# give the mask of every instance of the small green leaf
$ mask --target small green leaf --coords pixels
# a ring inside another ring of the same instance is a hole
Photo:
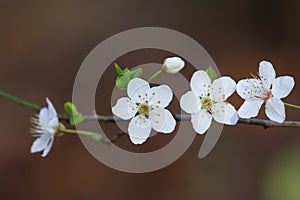
[[[122,73],[122,75],[129,73],[130,73],[130,70],[127,68],[125,68]]]
[[[141,76],[142,74],[142,70],[143,69],[139,68],[137,69],[136,69],[132,71],[131,70],[130,77],[132,79],[137,78]]]
[[[126,90],[129,82],[133,79],[141,76],[142,74],[142,70],[143,69],[139,68],[135,70],[131,71],[127,68],[126,67],[123,71],[121,68],[117,63],[114,63],[114,67],[117,74],[116,82],[116,86],[121,90]]]
[[[75,113],[77,114],[72,114],[74,115],[70,116],[70,124],[74,126],[80,123],[84,120],[83,115],[80,113]]]
[[[118,75],[122,75],[122,73],[123,71],[117,63],[114,63],[114,67],[117,74]]]
[[[65,111],[66,111],[68,115],[73,115],[73,114],[78,112],[76,106],[72,103],[70,102],[66,102],[64,105]]]
[[[76,107],[73,103],[69,102],[66,102],[64,105],[65,110],[68,115],[70,116],[70,120],[69,121],[72,126],[73,124],[73,126],[78,124],[84,120],[83,115],[80,113],[78,111]]]
[[[217,79],[218,76],[215,70],[210,66],[205,70],[209,77],[210,77],[212,83],[215,79]]]
[[[130,71],[127,71],[126,73],[121,76],[118,76],[116,80],[116,86],[121,90],[126,90],[127,88],[127,86],[130,80],[131,80],[130,75]]]

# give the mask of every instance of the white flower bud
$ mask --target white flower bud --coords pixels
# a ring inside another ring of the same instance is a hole
[[[163,66],[163,70],[166,72],[170,74],[174,74],[178,72],[183,68],[184,68],[185,64],[185,63],[181,58],[177,57],[170,57],[172,58],[168,58],[164,60]]]

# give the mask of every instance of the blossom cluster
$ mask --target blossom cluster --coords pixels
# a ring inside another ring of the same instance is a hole
[[[258,75],[251,78],[240,80],[237,84],[230,76],[225,76],[212,80],[207,72],[203,70],[196,71],[192,76],[190,83],[191,91],[186,92],[180,99],[180,106],[182,110],[191,115],[191,122],[194,130],[199,134],[204,134],[209,128],[213,120],[219,123],[229,125],[236,125],[240,117],[247,119],[257,116],[262,105],[265,103],[265,112],[268,118],[274,122],[283,123],[286,117],[285,112],[285,104],[281,99],[287,97],[292,90],[295,84],[293,77],[289,76],[284,76],[276,78],[276,74],[273,65],[267,61],[262,61],[259,65],[259,70]],[[145,142],[149,136],[152,129],[158,132],[168,134],[173,132],[176,126],[176,122],[170,111],[166,108],[172,100],[173,95],[172,90],[169,86],[165,85],[156,86],[151,88],[149,82],[139,78],[134,78],[128,82],[127,89],[127,97],[120,98],[112,109],[113,114],[124,120],[131,120],[128,127],[128,133],[131,141],[135,144],[141,144]],[[174,57],[172,58],[167,58],[162,65],[162,69],[169,74],[175,74],[184,68],[185,62],[180,58]],[[233,105],[228,102],[228,98],[236,91],[240,97],[245,100],[241,107],[237,110]]]
[[[290,104],[285,103],[281,100],[288,96],[292,90],[295,84],[293,77],[289,76],[283,76],[276,78],[276,74],[274,68],[270,62],[262,61],[259,65],[259,70],[258,75],[251,78],[241,80],[236,83],[230,76],[223,76],[218,78],[212,67],[205,70],[197,70],[192,76],[190,82],[190,90],[180,97],[180,106],[183,111],[191,115],[191,124],[196,133],[203,134],[208,130],[211,125],[213,120],[219,123],[227,125],[236,125],[241,117],[247,119],[257,116],[261,107],[265,103],[265,112],[267,117],[271,120],[278,123],[283,123],[286,117],[285,110],[285,105],[300,108],[300,107]],[[185,63],[180,57],[173,57],[165,59],[160,70],[150,77],[147,81],[140,78],[142,74],[142,69],[137,69],[132,71],[127,68],[123,70],[115,63],[115,69],[117,73],[116,86],[122,90],[127,90],[127,97],[123,97],[117,100],[116,105],[111,108],[114,115],[124,120],[130,120],[128,127],[129,138],[133,144],[142,144],[148,139],[152,130],[160,133],[169,134],[175,130],[176,126],[176,121],[173,114],[167,108],[173,98],[173,93],[171,88],[166,85],[162,85],[151,87],[149,82],[161,73],[176,74],[185,67]],[[101,135],[93,132],[81,130],[66,129],[64,125],[59,122],[59,117],[51,101],[46,97],[47,107],[41,108],[37,105],[22,101],[21,103],[30,108],[39,111],[39,114],[32,118],[32,126],[31,133],[36,138],[31,147],[30,152],[33,153],[42,152],[42,157],[46,157],[49,153],[52,147],[55,136],[59,136],[65,133],[85,135],[95,140],[99,140]],[[83,121],[84,117],[71,102],[66,102],[64,106],[69,120],[69,124],[74,126]],[[236,92],[245,101],[238,110],[227,100]],[[16,97],[0,91],[0,95],[16,102]]]

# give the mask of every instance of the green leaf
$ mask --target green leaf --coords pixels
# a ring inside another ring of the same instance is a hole
[[[205,70],[209,77],[210,77],[212,83],[216,78],[217,80],[218,76],[215,70],[210,66]]]
[[[130,73],[130,70],[127,68],[125,68],[122,73],[122,75],[129,73]]]
[[[123,71],[117,63],[114,63],[114,67],[117,74],[118,75],[122,75]]]
[[[136,78],[141,77],[142,73],[142,69],[141,68],[137,68],[139,69],[136,69],[130,72],[130,78],[132,79]]]
[[[70,124],[74,126],[80,123],[84,120],[83,115],[80,113],[75,113],[77,114],[72,114],[74,115],[70,116]]]
[[[127,88],[127,86],[130,80],[131,80],[130,75],[130,71],[121,76],[117,77],[116,82],[116,86],[121,90],[126,90]]]
[[[121,90],[126,90],[129,82],[133,79],[141,76],[142,74],[142,69],[140,68],[136,69],[132,71],[131,71],[127,68],[126,67],[123,71],[121,68],[117,63],[114,63],[114,67],[117,74],[116,82],[116,86]]]
[[[66,102],[64,105],[65,111],[66,111],[68,115],[73,115],[73,114],[78,112],[76,106],[72,103],[70,102]]]
[[[73,103],[69,102],[66,102],[64,105],[65,110],[68,115],[70,116],[70,120],[69,121],[72,126],[73,124],[73,126],[78,124],[84,120],[83,115],[80,113],[78,111],[76,107]]]

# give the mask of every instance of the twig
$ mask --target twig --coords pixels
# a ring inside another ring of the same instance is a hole
[[[29,108],[33,110],[38,111],[40,110],[40,106],[36,104],[26,101],[15,96],[9,94],[2,91],[0,91],[0,97],[3,97],[9,100],[17,103],[22,106]]]
[[[126,135],[128,133],[122,132],[124,131],[120,131],[116,133],[115,134],[112,138],[107,139],[109,138],[105,139],[107,138],[102,138],[102,142],[103,142],[107,144],[115,143],[116,142],[122,137]]]
[[[282,123],[277,123],[269,120],[255,119],[239,119],[239,123],[246,124],[261,126],[265,128],[272,127],[300,127],[300,121],[286,121]],[[21,105],[29,108],[36,111],[39,111],[41,107],[38,105],[24,100],[15,96],[9,94],[2,91],[0,91],[0,97],[3,97],[7,99],[20,104]],[[109,122],[124,121],[121,119],[113,116],[109,116],[94,114],[92,115],[83,115],[84,120],[97,120],[105,122]],[[186,114],[177,114],[173,115],[177,122],[178,121],[187,121],[191,120],[191,116]],[[68,115],[64,114],[60,114],[59,117],[62,120],[69,122],[70,117]],[[300,106],[295,105],[287,103],[284,105],[296,108],[300,108]],[[153,75],[153,79],[157,74],[161,73],[161,70],[159,71]]]
[[[300,121],[286,121],[282,123],[279,123],[268,120],[258,119],[239,119],[238,123],[243,124],[255,125],[259,126],[263,126],[264,128],[273,127],[290,127],[299,128],[300,126]],[[83,115],[84,120],[97,120],[105,122],[112,122],[112,123],[120,121],[125,121],[120,118],[119,118],[112,116],[108,116],[95,114],[93,115]],[[173,115],[176,121],[189,121],[191,120],[191,116],[186,114],[176,114],[174,115]],[[65,120],[67,121],[69,120],[69,116],[64,114],[62,114],[58,116],[61,120]]]

